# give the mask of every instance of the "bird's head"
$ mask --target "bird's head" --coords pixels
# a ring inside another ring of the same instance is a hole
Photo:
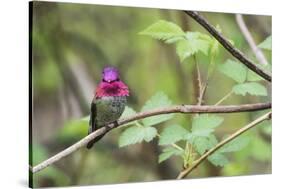
[[[119,73],[117,69],[113,67],[105,67],[103,70],[102,75],[102,79],[105,83],[106,82],[110,83],[115,81],[119,81]]]

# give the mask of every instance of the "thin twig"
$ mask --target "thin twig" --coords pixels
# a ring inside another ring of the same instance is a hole
[[[202,105],[204,101],[204,96],[207,88],[208,82],[207,80],[206,82],[202,88],[200,92],[200,94],[198,98],[198,102],[197,105]]]
[[[228,98],[233,94],[233,91],[231,91],[228,93],[215,104],[215,106],[219,105],[220,104]]]
[[[258,118],[252,122],[245,126],[240,129],[225,139],[223,140],[214,147],[201,156],[198,160],[196,160],[194,164],[180,172],[180,173],[177,178],[177,179],[181,179],[188,175],[191,172],[200,164],[212,154],[226,144],[239,136],[248,130],[252,128],[265,120],[271,119],[271,112],[269,112]]]
[[[201,96],[202,87],[202,83],[200,71],[199,65],[197,61],[196,57],[194,54],[194,59],[196,66],[197,75],[198,85],[199,96]],[[200,101],[198,98],[198,103]],[[200,105],[202,104],[197,104]]]
[[[223,47],[227,50],[236,58],[250,69],[265,79],[271,82],[272,78],[271,74],[262,69],[256,64],[255,64],[244,55],[241,51],[236,48],[220,33],[215,29],[215,27],[210,24],[209,23],[206,19],[195,11],[183,11],[190,16],[202,26],[214,37],[220,42]]]
[[[192,113],[223,113],[244,112],[262,110],[271,108],[271,103],[258,103],[256,104],[233,105],[225,106],[208,106],[186,105],[176,105],[169,107],[161,108],[149,111],[139,113],[129,117],[120,120],[115,123],[110,124],[97,130],[89,135],[88,135],[76,143],[55,155],[48,159],[40,163],[31,169],[32,173],[35,173],[49,166],[70,154],[76,151],[87,144],[89,142],[99,136],[121,125],[137,120],[153,116],[162,114],[179,113],[185,113],[183,114]]]
[[[253,52],[260,64],[265,65],[269,64],[268,63],[263,53],[260,48],[258,48],[254,40],[245,23],[242,15],[240,14],[236,14],[236,21],[243,35],[251,48]]]
[[[194,59],[196,66],[197,73],[198,87],[199,95],[198,93],[198,98],[197,98],[198,100],[197,105],[201,105],[203,104],[203,100],[207,86],[208,79],[208,77],[206,82],[203,87],[202,77],[201,76],[199,64],[195,55],[194,54]]]

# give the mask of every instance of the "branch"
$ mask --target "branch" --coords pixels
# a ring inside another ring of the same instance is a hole
[[[257,46],[254,40],[245,23],[242,15],[240,14],[236,14],[236,21],[241,31],[245,38],[252,50],[260,64],[265,65],[269,64],[268,63],[262,51]]]
[[[33,173],[40,171],[58,161],[64,157],[76,151],[80,148],[84,146],[89,142],[95,138],[121,125],[144,118],[162,114],[177,113],[185,113],[183,114],[192,113],[223,113],[244,112],[262,110],[271,108],[271,103],[258,103],[256,104],[235,105],[223,106],[209,106],[187,105],[177,105],[169,107],[156,109],[154,110],[139,113],[129,117],[120,120],[115,123],[110,124],[97,130],[89,135],[88,135],[76,143],[41,163],[30,169]]]
[[[265,120],[271,119],[271,112],[269,112],[258,118],[252,122],[245,126],[240,129],[225,139],[223,140],[214,147],[201,156],[198,160],[196,160],[194,164],[193,164],[188,168],[181,171],[177,178],[177,179],[181,179],[188,175],[191,172],[200,164],[212,154],[222,147],[223,146],[234,139],[253,127],[262,122]]]
[[[196,12],[194,11],[184,11],[186,14],[190,16],[202,26],[215,38],[220,42],[223,47],[227,50],[236,58],[250,69],[262,77],[270,82],[271,82],[272,78],[271,74],[268,73],[255,64],[250,60],[241,52],[230,43],[228,39],[227,39],[221,34],[210,24],[209,24],[207,20]]]

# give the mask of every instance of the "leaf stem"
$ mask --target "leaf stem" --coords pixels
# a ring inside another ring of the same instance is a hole
[[[171,145],[171,146],[181,151],[184,151],[184,149],[177,145],[178,144],[173,143],[169,145]],[[157,138],[159,138],[162,136],[158,133],[155,135],[159,137]]]
[[[199,93],[199,96],[201,96],[202,88],[202,83],[200,70],[199,65],[196,58],[196,55],[193,55],[193,56],[196,66],[197,73],[198,85],[199,91],[198,89]]]
[[[228,98],[229,98],[233,93],[232,89],[230,92],[226,94],[223,98],[218,101],[215,105],[216,106],[220,104]]]

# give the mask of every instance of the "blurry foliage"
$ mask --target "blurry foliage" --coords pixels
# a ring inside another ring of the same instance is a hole
[[[268,50],[272,50],[272,36],[270,36],[266,38],[263,42],[258,45],[258,47],[264,49]]]
[[[229,104],[253,103],[270,100],[271,91],[270,86],[265,86],[264,80],[241,64],[233,60],[217,41],[200,26],[180,11],[152,9],[89,5],[66,3],[33,2],[32,37],[32,72],[34,116],[33,125],[32,164],[35,165],[87,135],[88,128],[87,103],[90,107],[90,101],[84,97],[83,91],[88,91],[91,96],[99,80],[102,68],[108,64],[118,67],[122,79],[129,86],[131,95],[128,100],[128,104],[122,117],[127,117],[138,112],[178,104],[197,104],[197,87],[196,62],[199,66],[203,82],[209,80],[204,104],[214,104],[226,94],[239,94],[226,96]],[[188,165],[226,136],[256,117],[258,113],[241,113],[233,115],[212,115],[202,114],[198,116],[184,115],[161,115],[132,122],[112,131],[90,151],[80,150],[52,166],[34,175],[33,180],[34,186],[56,186],[98,184],[103,184],[138,181],[150,181],[164,179],[173,179],[182,167]],[[271,173],[271,122],[265,122],[252,131],[238,138],[208,158],[213,165],[203,164],[189,176],[200,177],[218,175],[226,176],[265,173]],[[255,59],[251,51],[239,30],[232,14],[212,13],[202,13],[213,25],[217,25],[217,30],[230,39],[232,43],[249,57]],[[271,62],[271,45],[270,16],[244,16],[256,41],[264,41],[258,46],[265,50],[266,58]],[[88,77],[89,86],[80,81]],[[271,64],[263,68],[271,71]],[[158,143],[154,140],[158,136]],[[214,165],[223,167],[218,169]]]
[[[63,128],[58,132],[58,140],[59,140],[66,143],[70,143],[74,140],[78,140],[83,138],[84,137],[88,134],[88,130],[89,122],[87,119],[81,119],[79,120],[71,120],[65,123]]]
[[[58,185],[60,186],[65,185],[69,185],[70,181],[70,179],[66,176],[64,172],[55,167],[49,167],[45,169],[36,174],[33,175],[34,187],[39,187],[43,184],[47,186]],[[31,148],[32,148],[32,155],[33,165],[35,165],[39,163],[48,158],[48,153],[46,149],[42,146],[37,144],[33,144]],[[51,181],[51,184],[48,184],[49,181]]]

